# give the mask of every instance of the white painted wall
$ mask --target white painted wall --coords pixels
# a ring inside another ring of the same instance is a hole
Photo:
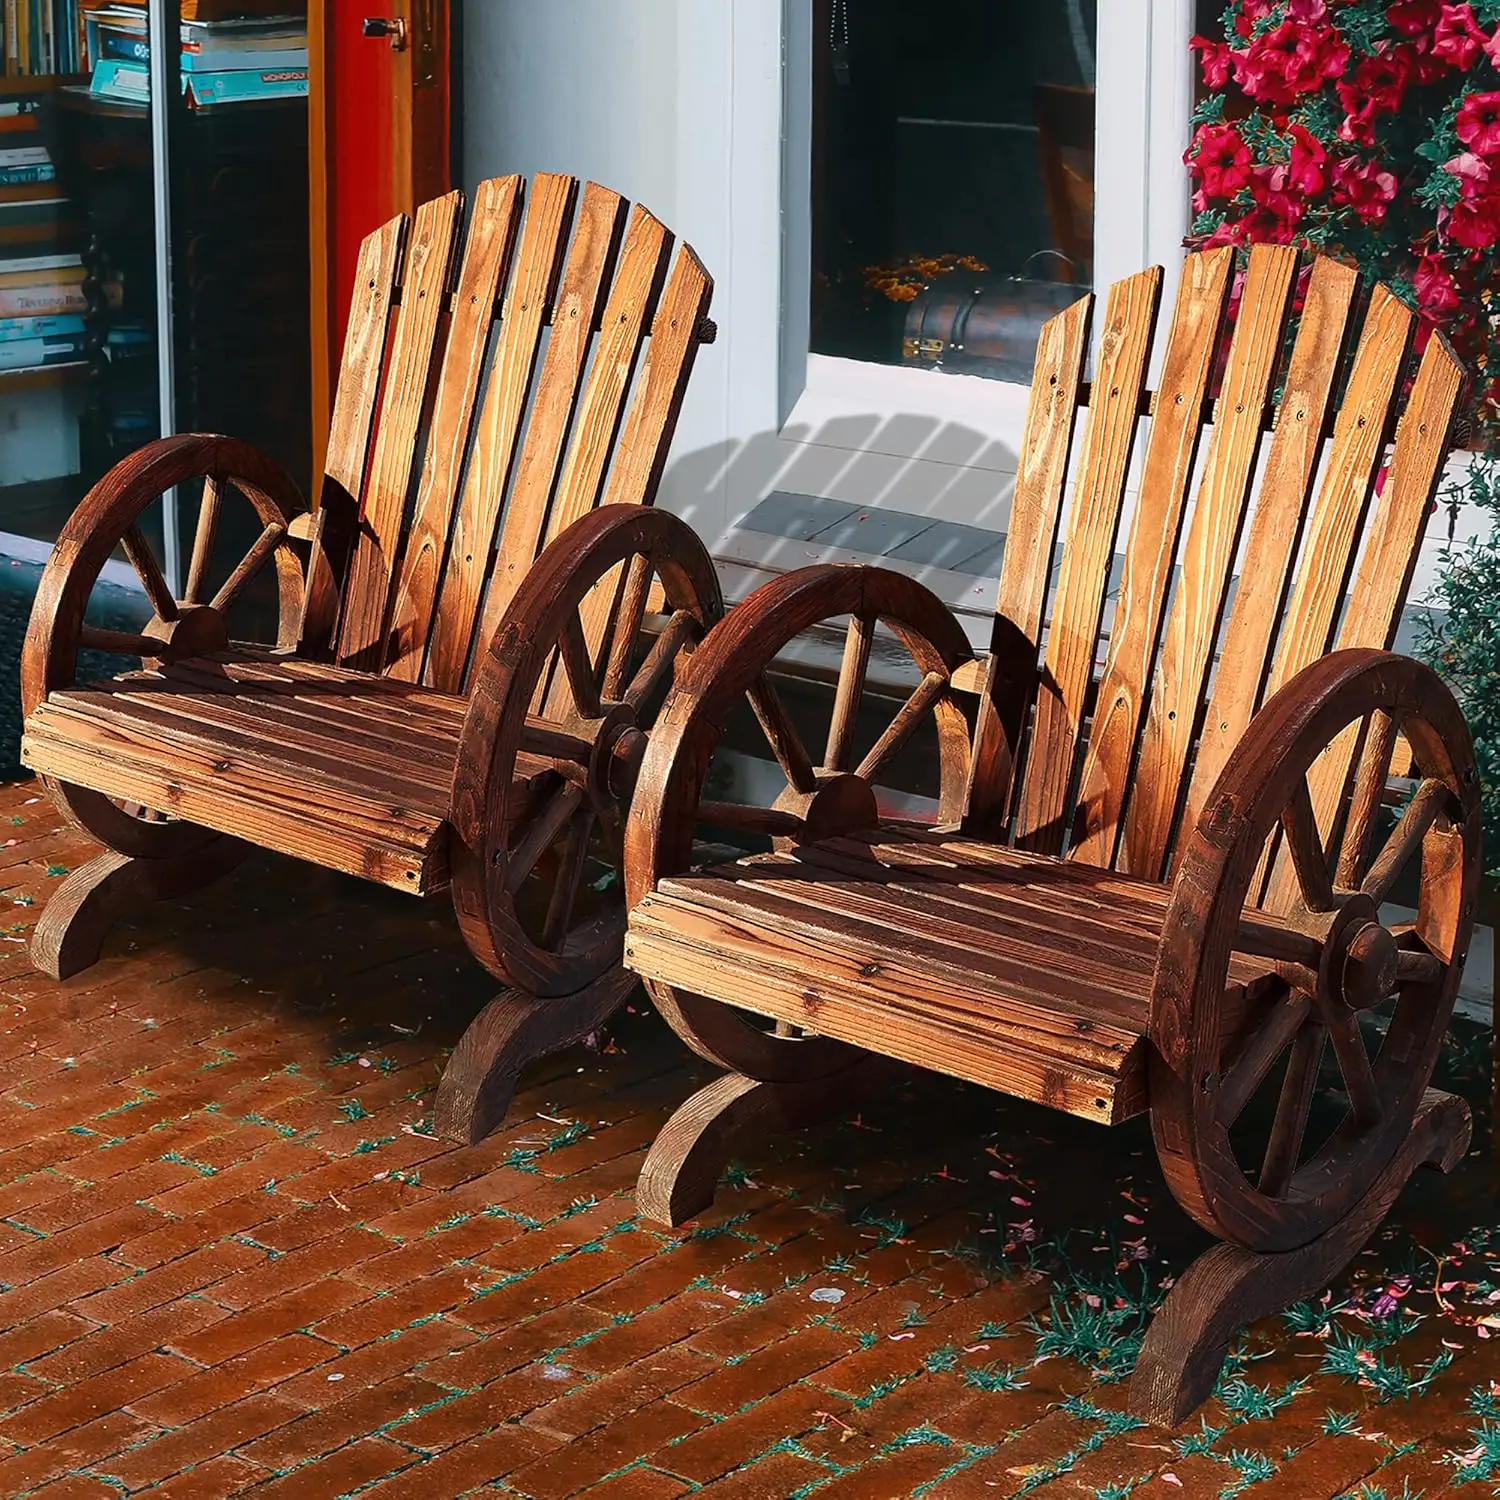
[[[1005,529],[1027,392],[980,379],[806,357],[808,87],[811,0],[464,0],[464,182],[513,171],[561,170],[596,179],[643,203],[693,244],[716,280],[713,311],[721,336],[699,356],[660,501],[691,521],[720,558],[731,598],[772,571],[816,560],[859,560],[863,555],[737,530],[732,524],[774,488]],[[1157,260],[1175,273],[1187,210],[1181,151],[1188,135],[1190,0],[1109,0],[1100,6],[1099,70],[1098,265],[1103,282]],[[981,615],[993,600],[993,580],[912,568],[952,604]],[[1413,600],[1421,600],[1431,583],[1447,526],[1434,524],[1414,581]]]

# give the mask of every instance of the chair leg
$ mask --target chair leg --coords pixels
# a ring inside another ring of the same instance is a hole
[[[768,1135],[807,1126],[845,1112],[853,1099],[892,1071],[882,1058],[863,1058],[836,1074],[798,1082],[765,1082],[736,1073],[724,1074],[697,1091],[676,1110],[658,1134],[649,1151],[637,1187],[637,1210],[645,1220],[676,1227],[711,1207],[718,1182],[732,1155]]]
[[[68,979],[98,961],[104,937],[119,918],[153,901],[175,897],[202,887],[234,867],[249,853],[250,846],[227,836],[216,839],[190,855],[170,858],[135,858],[107,851],[71,873],[50,898],[37,921],[29,951],[37,970],[55,979]]]
[[[542,999],[508,989],[487,1005],[463,1033],[441,1077],[434,1108],[434,1132],[460,1144],[477,1144],[503,1123],[522,1072],[532,1062],[576,1043],[599,1029],[640,984],[636,976],[618,967],[574,995]]]
[[[1355,1256],[1385,1218],[1404,1184],[1423,1164],[1450,1172],[1468,1148],[1471,1126],[1468,1106],[1456,1096],[1428,1089],[1408,1137],[1397,1154],[1345,1220],[1305,1246],[1283,1254],[1259,1254],[1234,1245],[1219,1244],[1199,1256],[1176,1283],[1147,1331],[1130,1388],[1130,1410],[1147,1421],[1171,1428],[1184,1420],[1212,1393],[1233,1338],[1243,1327],[1322,1290]]]

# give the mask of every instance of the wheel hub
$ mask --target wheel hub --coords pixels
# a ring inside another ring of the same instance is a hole
[[[813,839],[832,837],[876,826],[878,822],[878,809],[873,789],[868,781],[852,773],[820,772],[816,773],[818,785],[811,793],[801,793],[789,786],[772,805],[778,810],[792,812],[804,820],[805,828],[802,838]]]

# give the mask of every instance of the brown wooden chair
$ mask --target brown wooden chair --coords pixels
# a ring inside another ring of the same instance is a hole
[[[24,758],[68,817],[111,851],[70,875],[41,915],[32,949],[37,966],[62,978],[96,961],[106,926],[133,902],[193,889],[258,845],[422,896],[449,889],[472,951],[510,989],[478,1018],[458,1046],[439,1093],[437,1124],[445,1133],[475,1140],[502,1117],[521,1065],[595,1027],[635,984],[619,963],[625,916],[620,890],[603,890],[620,861],[621,810],[677,653],[721,612],[712,563],[686,525],[648,507],[657,489],[697,346],[711,336],[709,275],[650,213],[597,185],[544,174],[482,182],[462,230],[463,196],[455,191],[391,221],[363,242],[317,509],[308,512],[292,480],[253,448],[228,437],[186,434],[146,445],[93,487],[63,530],[41,582],[23,655]],[[93,585],[118,547],[137,572],[155,616],[136,634],[98,628],[86,617]],[[182,597],[169,586],[142,529],[148,506],[173,489],[197,519]],[[142,658],[142,668],[88,686],[79,682],[80,651]],[[271,641],[231,643],[230,628],[260,587]],[[233,567],[215,555],[237,528],[250,545]]]
[[[956,619],[925,588],[884,569],[817,567],[773,580],[730,613],[695,651],[658,723],[632,804],[626,847],[629,963],[687,1043],[728,1072],[685,1103],[655,1140],[639,1184],[642,1212],[674,1224],[707,1206],[726,1155],[750,1132],[814,1118],[881,1076],[875,1056],[918,1064],[1109,1125],[1147,1110],[1166,1181],[1185,1210],[1222,1241],[1182,1275],[1148,1333],[1131,1394],[1137,1412],[1173,1423],[1205,1399],[1237,1327],[1318,1290],[1359,1250],[1417,1165],[1453,1166],[1470,1138],[1467,1107],[1429,1086],[1472,926],[1480,847],[1474,754],[1455,700],[1430,670],[1390,651],[1464,378],[1440,337],[1428,343],[1397,421],[1415,319],[1389,291],[1375,287],[1352,355],[1356,273],[1326,258],[1314,263],[1291,351],[1283,348],[1299,263],[1290,248],[1254,249],[1220,391],[1208,389],[1235,261],[1229,249],[1189,257],[1154,394],[1145,385],[1162,273],[1151,269],[1110,289],[1092,385],[1083,380],[1093,299],[1086,297],[1048,323],[1039,348],[988,659],[975,663]],[[844,639],[824,743],[780,709],[768,672],[789,641],[831,625]],[[704,789],[724,730],[747,692],[787,785],[775,801]],[[875,790],[903,749],[933,782],[926,824],[882,817]],[[1150,425],[1098,684],[1108,581],[1137,430]],[[769,837],[772,851],[694,870],[696,829]],[[1390,833],[1378,817],[1396,740],[1413,792]],[[876,714],[864,681],[872,659],[888,683],[907,662],[906,699]],[[1327,1049],[1342,1095],[1314,1101]],[[1044,606],[1060,535],[1060,557],[1043,645]],[[1398,923],[1384,904],[1394,896],[1417,914]]]

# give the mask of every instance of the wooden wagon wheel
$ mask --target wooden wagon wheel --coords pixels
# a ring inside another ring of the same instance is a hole
[[[667,512],[613,504],[587,514],[549,545],[516,592],[475,673],[453,792],[453,898],[461,926],[476,956],[498,977],[531,996],[573,996],[620,962],[624,939],[623,814],[658,711],[680,661],[721,615],[722,600],[711,558],[688,526]],[[554,768],[539,778],[518,775],[522,754],[549,758]],[[649,620],[647,607],[659,583],[661,615]]]
[[[1227,1241],[1257,1252],[1284,1252],[1307,1244],[1346,1220],[1406,1139],[1429,1081],[1454,1001],[1473,919],[1481,852],[1477,778],[1469,736],[1452,695],[1432,672],[1408,658],[1364,650],[1338,652],[1307,668],[1261,710],[1231,757],[1185,850],[1165,922],[1152,999],[1151,1117],[1158,1151],[1173,1193],[1198,1222]],[[1383,720],[1402,731],[1413,752],[1418,788],[1369,868],[1340,868],[1359,888],[1335,887],[1308,786],[1316,759],[1350,727]],[[1243,911],[1269,838],[1279,833],[1294,870],[1301,901],[1285,916]],[[1235,950],[1267,959],[1267,990],[1247,993],[1241,1019],[1226,1024],[1224,1009],[1230,954]],[[1346,1104],[1324,1140],[1309,1129],[1310,1109],[1326,1049],[1337,1067]],[[1404,869],[1417,860],[1418,916],[1410,924],[1383,926],[1380,909]],[[1260,1091],[1275,1097],[1269,1125],[1247,1141],[1234,1125]],[[1373,1058],[1362,1033],[1360,1015],[1384,1011],[1385,1034]]]
[[[27,716],[51,693],[76,685],[80,651],[102,652],[121,658],[120,671],[143,661],[172,661],[222,650],[228,643],[226,613],[248,584],[268,563],[274,563],[278,593],[276,646],[295,646],[302,614],[303,570],[287,536],[290,523],[306,507],[291,478],[251,446],[223,436],[188,434],[151,442],[116,466],[83,499],[60,533],[38,589],[21,657],[21,700]],[[84,831],[122,856],[164,860],[192,854],[222,836],[136,805],[117,802],[86,788],[44,777],[46,788],[61,812]],[[199,478],[204,484],[183,598],[175,597],[138,523],[147,506],[174,487]],[[89,599],[105,562],[119,548],[137,575],[154,615],[139,633],[101,629],[85,621]],[[226,500],[234,494],[250,505],[261,525],[260,534],[212,594],[208,593],[215,543]]]
[[[627,898],[633,906],[663,878],[692,868],[695,842],[706,830],[768,837],[780,844],[873,828],[881,821],[875,790],[892,759],[925,723],[936,731],[938,787],[931,818],[935,825],[956,825],[962,813],[969,766],[969,726],[950,689],[951,673],[971,652],[962,628],[934,595],[905,576],[883,569],[825,566],[800,570],[767,584],[729,614],[694,656],[669,704],[644,762],[625,837]],[[675,1029],[701,1056],[752,1080],[805,1084],[849,1067],[863,1055],[845,1044],[761,1022],[738,1009],[650,980],[647,989]],[[806,631],[847,618],[841,664],[819,762],[815,763],[768,675],[772,662]],[[729,716],[747,698],[769,756],[786,784],[779,794],[728,802],[705,794]],[[876,642],[900,653],[916,684],[861,755],[857,753],[859,717]]]

